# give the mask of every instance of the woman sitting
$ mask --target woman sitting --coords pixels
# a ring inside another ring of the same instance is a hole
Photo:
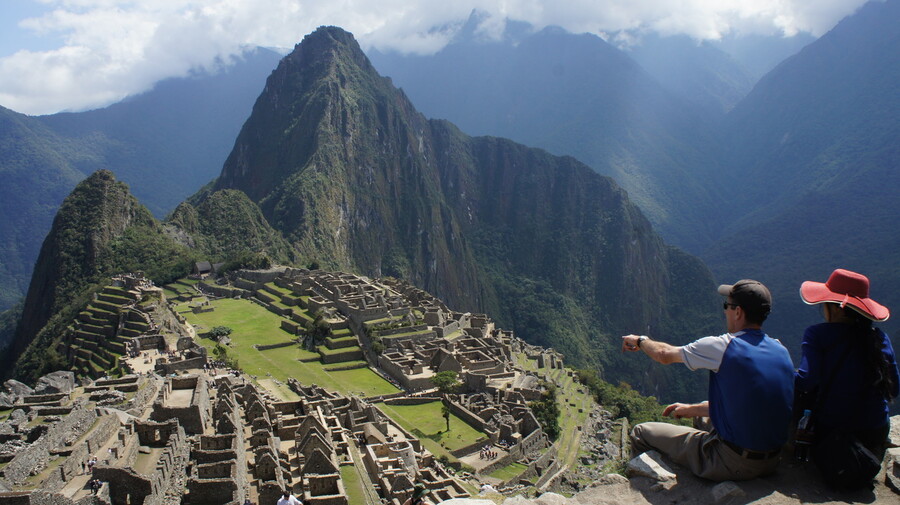
[[[890,340],[884,332],[873,326],[873,321],[884,321],[890,316],[889,310],[869,297],[869,279],[863,275],[837,268],[825,283],[806,281],[800,288],[801,299],[808,304],[822,304],[825,322],[808,327],[803,337],[801,363],[796,375],[795,390],[797,407],[811,409],[815,436],[812,448],[813,459],[828,483],[835,487],[847,489],[870,487],[885,452],[889,430],[888,402],[900,393],[900,376]]]

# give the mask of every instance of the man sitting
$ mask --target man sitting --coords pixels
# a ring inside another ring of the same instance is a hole
[[[771,294],[761,282],[750,280],[742,280],[733,285],[721,285],[717,291],[726,298],[723,308],[725,312],[728,334],[701,338],[680,348],[637,335],[623,336],[623,351],[642,351],[661,364],[683,363],[691,370],[710,369],[708,401],[696,404],[673,403],[665,408],[663,415],[678,418],[694,418],[696,428],[656,422],[637,424],[631,434],[633,448],[638,452],[655,449],[665,454],[675,462],[687,467],[697,476],[717,481],[750,479],[773,472],[778,464],[780,451],[788,436],[793,394],[793,367],[788,351],[777,341],[767,336],[762,330],[762,324],[771,309]]]

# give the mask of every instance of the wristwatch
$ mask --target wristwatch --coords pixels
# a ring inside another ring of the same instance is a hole
[[[641,347],[641,345],[644,341],[649,339],[649,337],[645,336],[641,336],[637,339],[636,344],[636,346],[639,350]]]

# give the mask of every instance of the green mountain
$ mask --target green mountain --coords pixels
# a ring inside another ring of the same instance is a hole
[[[108,276],[123,272],[142,271],[150,278],[158,282],[165,282],[187,274],[194,258],[189,250],[173,241],[165,232],[161,224],[131,195],[127,185],[116,180],[110,171],[100,170],[79,183],[65,199],[55,217],[51,229],[41,248],[13,341],[3,356],[6,373],[18,377],[32,379],[59,366],[54,357],[53,344],[62,335],[62,330],[89,300],[98,286],[105,284]]]
[[[576,364],[602,366],[614,377],[670,394],[704,395],[695,383],[668,380],[675,368],[647,374],[621,362],[618,335],[635,330],[681,341],[719,327],[717,301],[710,273],[697,259],[666,245],[620,187],[580,162],[493,137],[470,138],[448,122],[426,119],[387,78],[379,76],[350,34],[330,26],[307,36],[270,76],[215,184],[191,200],[202,201],[209,192],[237,188],[258,204],[267,221],[297,248],[303,258],[330,268],[345,269],[367,275],[401,277],[443,299],[458,310],[487,312],[506,328],[531,341],[555,347]]]
[[[164,215],[218,174],[238,132],[267,76],[280,58],[273,51],[258,49],[216,75],[205,74],[163,81],[151,91],[99,110],[30,117],[0,107],[0,205],[3,217],[0,221],[0,311],[9,307],[24,295],[43,240],[62,201],[81,179],[99,169],[113,170],[158,217]]]
[[[283,264],[291,264],[300,260],[296,249],[286,241],[281,234],[270,226],[257,206],[242,192],[234,190],[221,190],[204,195],[195,206],[188,202],[181,203],[173,212],[167,221],[167,229],[177,241],[213,259],[222,261],[235,258],[250,252],[263,254],[267,257]]]
[[[374,65],[407,93],[415,106],[429,117],[449,119],[468,134],[501,136],[560,155],[572,155],[601,173],[615,179],[667,240],[692,252],[710,245],[719,232],[718,211],[724,201],[718,185],[721,172],[717,160],[718,145],[711,127],[714,114],[669,90],[626,53],[592,34],[575,35],[552,27],[533,33],[518,25],[501,40],[484,40],[478,36],[474,18],[458,39],[435,54],[426,56],[370,52]],[[706,55],[712,51],[697,53],[697,66],[708,70],[700,77],[694,76],[693,82],[703,81],[703,89],[695,86],[690,98],[706,103],[727,96],[730,104],[747,89],[716,90],[736,86],[735,65],[715,65]],[[671,90],[679,87],[670,77]]]
[[[732,201],[724,211],[731,219],[730,234],[703,255],[721,278],[757,277],[771,285],[776,299],[771,326],[793,344],[798,342],[805,326],[822,318],[818,310],[804,307],[797,293],[802,280],[824,280],[837,267],[850,268],[871,276],[873,297],[893,308],[900,307],[900,295],[894,288],[900,281],[896,260],[900,237],[896,231],[900,202],[896,195],[900,182],[900,92],[900,2],[893,0],[885,2],[871,2],[768,74],[726,118],[723,129],[729,149],[722,165],[733,167],[727,193]],[[882,326],[896,334],[900,328],[895,317]],[[799,352],[799,345],[788,346]]]

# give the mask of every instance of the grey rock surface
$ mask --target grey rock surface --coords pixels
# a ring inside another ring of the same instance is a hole
[[[4,387],[8,393],[16,397],[19,397],[27,395],[32,394],[33,390],[32,388],[20,382],[13,379],[11,379],[4,382]]]
[[[733,497],[739,497],[745,495],[744,491],[735,483],[731,481],[725,481],[714,486],[711,490],[713,501],[718,504],[726,502]]]
[[[69,393],[75,388],[75,374],[70,371],[57,371],[45,375],[38,380],[34,390],[34,394],[46,394]]]
[[[541,495],[533,502],[537,505],[567,505],[567,498],[559,494],[551,492],[549,492]]]
[[[896,447],[900,447],[900,415],[890,417],[890,425],[891,427],[889,435],[889,439],[892,446]]]
[[[663,460],[661,455],[656,451],[647,451],[630,460],[627,466],[627,470],[630,476],[639,475],[647,477],[657,481],[665,481],[674,480],[676,476]]]

